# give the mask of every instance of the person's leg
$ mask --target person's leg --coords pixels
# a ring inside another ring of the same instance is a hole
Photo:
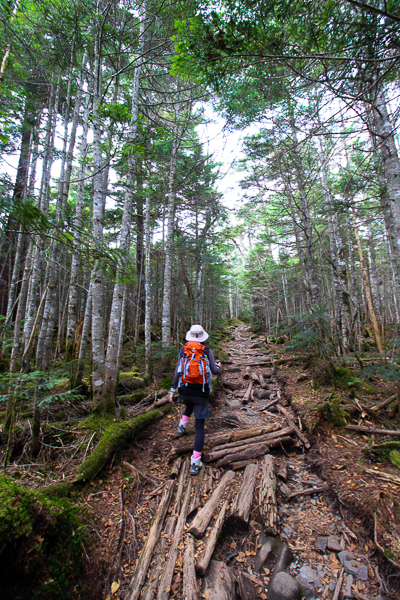
[[[204,445],[205,434],[204,427],[205,419],[199,419],[195,418],[195,434],[194,449],[193,454],[191,460],[191,464],[190,473],[193,475],[197,475],[201,466],[201,455],[202,449]]]
[[[183,435],[186,433],[189,422],[190,417],[193,411],[193,405],[190,403],[185,404],[185,410],[180,420],[178,427],[178,435]]]

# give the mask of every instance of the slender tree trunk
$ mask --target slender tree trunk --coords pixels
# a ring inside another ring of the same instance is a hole
[[[165,255],[164,278],[162,316],[162,343],[165,348],[171,345],[171,297],[172,275],[173,241],[175,214],[175,174],[176,170],[177,140],[178,133],[176,123],[172,135],[172,147],[169,173],[168,192],[167,217],[167,230],[165,246]]]
[[[146,197],[145,214],[145,366],[146,376],[150,377],[152,369],[151,366],[151,216],[150,211],[151,207],[150,202],[150,196],[148,193]]]
[[[79,347],[78,360],[74,382],[72,386],[74,388],[78,388],[82,386],[82,381],[84,373],[85,360],[88,342],[92,319],[92,292],[93,294],[92,281],[89,282],[89,288],[86,303],[81,339]]]

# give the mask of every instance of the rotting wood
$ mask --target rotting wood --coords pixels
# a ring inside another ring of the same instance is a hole
[[[184,527],[186,522],[187,512],[191,489],[191,481],[189,478],[187,485],[183,502],[178,521],[177,522],[174,533],[174,538],[168,555],[168,559],[166,563],[160,580],[157,597],[157,600],[169,600],[171,585],[175,566],[179,552],[179,545],[181,544]]]
[[[239,522],[241,525],[248,526],[256,481],[257,475],[259,468],[259,464],[252,463],[247,466],[244,472],[243,477],[242,485],[240,490],[236,496],[231,509],[229,518],[232,518],[235,522]]]
[[[242,404],[244,405],[248,403],[250,398],[251,393],[254,383],[255,382],[251,381],[246,391],[242,400]]]
[[[286,501],[288,501],[296,497],[300,496],[311,495],[325,491],[329,487],[325,486],[317,486],[319,487],[315,487],[303,490],[299,490],[290,494],[287,496]]]
[[[245,369],[245,374],[243,375],[243,379],[246,380],[250,379],[251,373],[251,369],[248,365]]]
[[[191,499],[189,508],[188,515],[192,514],[201,504],[201,494],[204,487],[205,479],[205,468],[204,464],[201,468],[199,473],[197,477],[193,495]]]
[[[173,466],[170,473],[170,479],[176,479],[178,476],[180,469],[182,461],[182,457],[180,455],[174,462]]]
[[[215,523],[206,541],[204,549],[196,564],[196,570],[199,575],[203,577],[206,572],[211,559],[220,533],[224,523],[229,504],[229,493],[227,499],[226,499]]]
[[[175,480],[169,480],[165,485],[164,489],[157,512],[151,526],[134,575],[131,581],[126,595],[124,600],[137,600],[140,596],[147,574],[155,546],[158,541],[165,517],[170,504],[175,484]]]
[[[351,430],[363,433],[389,435],[395,437],[399,437],[400,435],[400,430],[389,430],[373,428],[362,426],[351,425],[347,425],[346,428],[347,430]]]
[[[257,600],[259,596],[256,592],[253,584],[248,577],[246,577],[244,573],[240,572],[238,575],[239,595],[241,600]]]
[[[263,375],[261,371],[259,370],[257,373],[259,381],[260,381],[260,385],[262,389],[269,389],[269,387],[265,380]]]
[[[204,493],[205,494],[206,494],[212,489],[213,485],[213,478],[212,469],[211,467],[207,467],[207,477],[205,474]]]
[[[295,433],[294,428],[288,427],[270,433],[264,434],[243,440],[240,440],[236,442],[232,442],[214,447],[213,451],[206,456],[212,455],[229,448],[236,448],[242,445],[247,445],[253,443],[259,443],[267,441],[288,435],[291,435]]]
[[[183,592],[182,597],[186,600],[198,600],[198,587],[196,577],[195,565],[194,548],[194,538],[190,536],[187,544],[184,555],[183,568]]]
[[[261,444],[253,444],[250,446],[233,453],[227,455],[220,459],[217,463],[217,467],[220,467],[228,465],[238,461],[253,459],[262,456],[269,451],[269,446],[265,443]]]
[[[281,457],[279,466],[276,472],[277,477],[285,482],[287,482],[288,476],[288,464],[285,458]]]
[[[202,592],[202,597],[211,600],[236,600],[235,580],[231,569],[224,563],[219,561],[211,560],[208,572],[203,579]]]
[[[161,535],[161,540],[157,554],[154,567],[151,570],[147,578],[147,587],[141,596],[141,600],[154,600],[156,597],[159,581],[165,561],[165,556],[172,539],[177,519],[177,517],[167,517],[164,529]]]
[[[248,459],[250,460],[244,460],[235,462],[230,465],[230,468],[235,471],[239,470],[246,467],[250,464],[254,464],[254,460],[252,459]]]
[[[394,401],[397,397],[397,393],[380,403],[371,407],[370,410],[375,412],[387,406]]]
[[[311,446],[309,440],[301,433],[299,429],[295,424],[290,417],[288,412],[285,408],[278,404],[277,403],[277,407],[280,412],[284,415],[290,427],[294,429],[296,434],[301,441],[308,450]]]
[[[276,484],[275,467],[274,458],[270,455],[266,455],[263,459],[261,463],[262,470],[259,491],[259,508],[265,527],[265,531],[271,535],[278,535],[277,520]]]
[[[272,438],[264,439],[259,439],[255,438],[253,442],[240,444],[235,444],[224,449],[219,451],[211,452],[205,455],[204,460],[206,462],[212,462],[216,460],[220,460],[224,457],[228,455],[235,454],[246,450],[253,447],[261,444],[265,444],[269,447],[274,447],[279,446],[281,442],[285,443],[288,439],[293,442],[293,438],[289,435],[280,435]]]
[[[189,469],[189,457],[183,463],[181,468],[175,502],[174,509],[176,513],[179,513],[180,508],[181,504],[182,495],[184,488],[187,476]]]
[[[198,512],[193,522],[187,532],[193,534],[197,539],[203,536],[208,525],[226,489],[235,477],[235,473],[229,469],[224,475],[208,501]]]

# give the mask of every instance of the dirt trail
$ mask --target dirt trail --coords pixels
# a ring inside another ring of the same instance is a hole
[[[300,420],[293,412],[285,393],[285,382],[280,380],[259,340],[251,339],[249,327],[239,326],[232,331],[232,341],[227,344],[229,359],[223,363],[223,385],[206,427],[205,463],[198,477],[189,477],[188,466],[194,435],[193,421],[189,427],[189,434],[182,439],[177,439],[176,430],[183,407],[179,404],[170,415],[148,429],[126,455],[126,464],[111,470],[107,492],[94,490],[87,502],[98,516],[96,528],[99,538],[98,546],[104,548],[104,538],[109,540],[104,556],[113,556],[112,564],[104,565],[106,574],[105,597],[130,599],[205,598],[209,600],[241,598],[273,598],[279,578],[273,570],[285,571],[293,577],[286,581],[280,576],[287,593],[288,587],[300,585],[303,596],[318,598],[348,598],[371,599],[387,591],[375,561],[373,544],[361,538],[332,506],[330,489],[311,469],[307,451],[308,439]],[[298,591],[293,591],[287,598],[295,598]],[[244,472],[247,479],[242,487]]]

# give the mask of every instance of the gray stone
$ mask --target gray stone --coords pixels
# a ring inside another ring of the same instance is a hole
[[[237,400],[232,400],[229,404],[229,408],[234,409],[240,408],[242,407],[242,403]]]
[[[346,550],[342,550],[344,551],[339,552],[338,557],[343,567],[345,561],[349,560],[354,558],[354,553]]]
[[[307,565],[303,565],[300,570],[300,576],[310,583],[316,584],[319,588],[320,584],[320,579],[318,574],[312,569]]]
[[[327,545],[328,549],[334,552],[340,552],[343,550],[341,544],[340,540],[337,536],[333,535],[329,535],[327,542]]]
[[[348,598],[350,599],[354,598],[351,585],[352,587],[354,580],[354,579],[352,575],[348,575],[347,577],[346,586],[346,590],[344,594],[344,598]]]
[[[346,573],[353,575],[358,579],[362,581],[368,581],[368,570],[367,566],[362,564],[355,560],[346,560],[343,565]]]
[[[377,595],[379,596],[376,596],[375,600],[390,600],[387,597],[380,594]]]
[[[315,541],[314,546],[316,549],[320,550],[324,553],[326,550],[328,542],[328,539],[325,537],[321,537]]]
[[[332,581],[331,581],[329,585],[329,591],[333,593],[335,591],[336,587],[336,583]]]
[[[292,577],[288,573],[281,571],[274,577],[270,586],[268,596],[268,600],[301,600],[301,590],[299,585],[297,581]]]
[[[295,579],[298,583],[301,589],[302,596],[308,598],[315,598],[317,594],[317,591],[314,586],[301,576],[297,575]]]

